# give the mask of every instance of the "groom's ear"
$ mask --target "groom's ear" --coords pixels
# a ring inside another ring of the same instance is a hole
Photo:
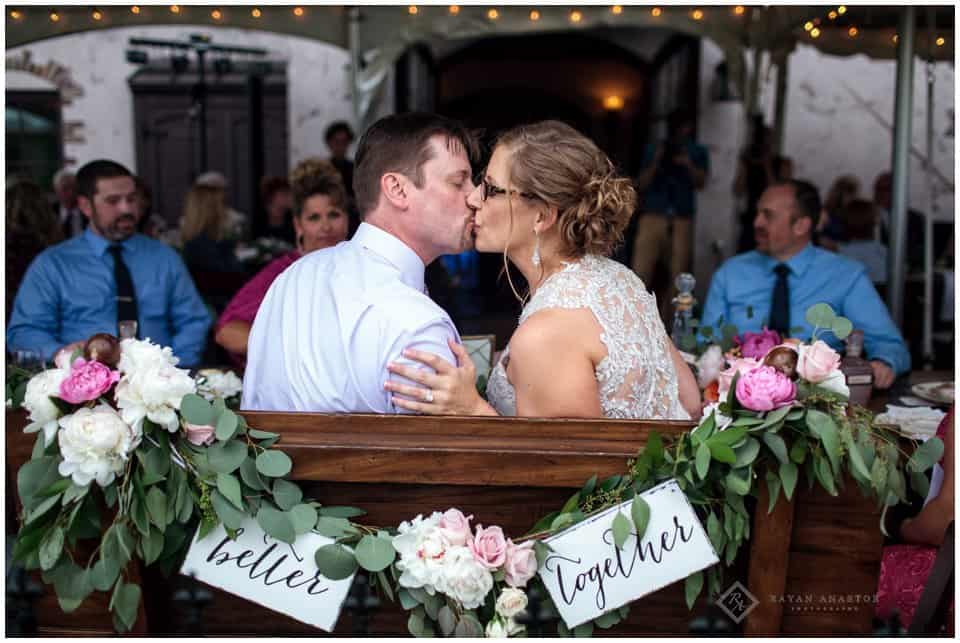
[[[408,199],[408,181],[402,174],[396,173],[387,173],[381,176],[380,183],[381,192],[387,200],[395,207],[399,209],[405,209],[409,206]]]

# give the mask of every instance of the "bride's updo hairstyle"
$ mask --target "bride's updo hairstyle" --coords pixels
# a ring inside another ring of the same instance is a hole
[[[618,176],[611,161],[592,141],[565,123],[550,120],[516,127],[504,133],[497,141],[511,152],[511,188],[534,195],[549,205],[557,207],[560,236],[566,251],[575,258],[590,254],[610,256],[623,239],[623,234],[635,209],[637,197],[631,180]]]

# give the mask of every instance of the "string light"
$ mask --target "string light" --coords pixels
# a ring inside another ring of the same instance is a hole
[[[457,5],[450,5],[449,9],[449,13],[452,15],[458,15],[460,11],[460,7]]]
[[[898,34],[894,34],[892,38],[893,43],[898,43]]]
[[[856,37],[859,33],[857,28],[855,26],[851,26],[848,30],[848,35],[852,38]]]
[[[102,18],[102,13],[98,10],[94,10],[91,15],[92,19],[96,21],[100,21]]]
[[[497,9],[490,9],[487,13],[487,17],[491,20],[497,20],[499,17],[499,13]]]
[[[847,10],[846,6],[841,6],[840,5],[837,9],[837,13],[840,15],[844,15],[845,14]]]
[[[617,95],[611,95],[604,98],[603,105],[606,110],[611,111],[618,111],[622,109],[624,105],[624,101],[623,98]]]
[[[181,9],[179,5],[173,5],[170,7],[170,11],[175,14],[179,14],[181,11]]]
[[[814,24],[812,22],[808,21],[804,24],[804,29],[809,32],[814,28]]]
[[[539,11],[535,9],[530,11],[529,15],[529,19],[534,22],[538,21],[540,19],[541,15]]]
[[[298,6],[293,9],[293,11],[294,15],[299,18],[303,16],[304,14],[304,10],[302,7]]]
[[[213,19],[218,21],[222,19],[222,12],[216,9],[211,12],[211,16]]]
[[[943,46],[945,43],[945,38],[943,37],[938,37],[935,42],[938,47]]]
[[[661,8],[657,7],[655,7],[651,9],[651,15],[654,17],[658,17],[660,16],[662,12]]]
[[[737,5],[734,9],[734,13],[739,16],[744,14],[745,12],[745,7],[741,5]]]
[[[55,11],[51,11],[49,15],[49,19],[53,22],[57,22],[61,19],[60,18],[59,14]]]
[[[415,5],[412,5],[408,6],[408,14],[413,15],[417,15],[419,11],[418,7]]]
[[[569,15],[569,20],[573,23],[577,23],[581,22],[583,16],[581,12],[577,10],[572,10]]]
[[[257,8],[252,8],[251,13],[252,17],[256,19],[260,18],[262,15],[261,9]]]
[[[9,14],[12,19],[15,20],[20,20],[23,16],[23,15],[20,11],[16,10],[11,10]]]
[[[835,20],[838,16],[837,12],[832,10],[828,13],[828,18],[831,20]]]
[[[703,15],[703,11],[697,9],[692,12],[692,17],[693,19],[698,21],[702,19],[704,14]]]
[[[131,12],[137,15],[139,15],[141,11],[140,7],[136,5],[135,5],[130,8]]]
[[[819,28],[813,28],[810,32],[811,37],[814,38],[818,38],[820,34],[821,33]]]
[[[620,15],[623,11],[623,7],[620,5],[615,5],[611,7],[611,12],[616,15]]]

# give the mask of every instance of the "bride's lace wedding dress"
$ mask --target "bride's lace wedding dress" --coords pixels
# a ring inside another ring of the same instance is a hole
[[[690,419],[679,400],[678,379],[668,348],[668,338],[659,316],[655,297],[648,292],[643,283],[630,269],[610,259],[588,254],[581,259],[564,264],[563,269],[547,278],[522,310],[520,324],[540,310],[555,308],[573,309],[586,308],[592,311],[602,330],[600,338],[609,353],[595,368],[603,416],[609,418],[634,419]],[[487,399],[501,415],[516,416],[516,393],[506,374],[509,345],[491,372],[487,388]]]

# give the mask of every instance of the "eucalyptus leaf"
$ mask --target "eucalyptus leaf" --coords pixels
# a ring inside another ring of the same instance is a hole
[[[943,457],[944,445],[942,441],[939,437],[932,437],[918,447],[908,461],[907,466],[907,470],[914,472],[921,472],[929,469]]]
[[[849,459],[852,466],[853,473],[858,480],[867,483],[871,480],[871,473],[863,459],[861,452],[858,446],[854,441],[852,435],[848,432],[842,433],[842,439],[846,447]]]
[[[229,410],[224,410],[219,416],[216,423],[215,431],[216,439],[222,442],[230,440],[236,435],[238,427],[238,419],[236,414]]]
[[[164,542],[164,532],[151,528],[148,534],[141,538],[140,545],[145,565],[150,565],[158,559],[163,550]]]
[[[650,519],[650,509],[649,505],[641,496],[637,495],[633,500],[631,504],[631,517],[633,521],[638,542],[643,539]]]
[[[39,558],[41,569],[46,570],[52,569],[57,563],[63,551],[65,537],[64,528],[57,526],[50,530],[40,543],[39,552]]]
[[[315,509],[308,504],[299,504],[288,510],[296,533],[298,535],[310,532],[313,528],[317,521],[317,513]]]
[[[613,611],[606,612],[595,618],[593,620],[594,625],[602,629],[608,629],[619,623],[621,619],[619,612],[616,610],[611,610]]]
[[[707,534],[716,552],[721,552],[725,544],[726,540],[722,525],[714,512],[710,512],[707,523]]]
[[[450,636],[454,632],[457,623],[457,619],[452,609],[449,606],[445,605],[440,609],[437,619],[442,633],[446,636]]]
[[[268,439],[279,438],[279,434],[275,433],[258,430],[254,429],[251,429],[247,432],[250,438],[259,440],[262,439]]]
[[[319,515],[340,518],[351,518],[361,516],[366,514],[366,511],[354,507],[346,506],[325,506],[319,509]]]
[[[574,637],[581,638],[587,638],[592,636],[594,629],[593,621],[589,621],[580,625],[579,625],[573,629],[573,633]]]
[[[356,571],[358,564],[355,555],[341,544],[330,544],[319,548],[315,554],[315,561],[321,574],[331,580],[342,580],[348,578]]]
[[[736,456],[732,448],[725,444],[715,443],[711,440],[706,443],[714,460],[724,463],[733,464],[736,462]]]
[[[214,410],[210,403],[200,396],[195,394],[187,394],[181,399],[180,412],[181,416],[190,424],[201,426],[212,426],[216,418]]]
[[[274,481],[273,490],[274,500],[281,509],[287,511],[301,502],[303,494],[299,486],[294,483],[281,479]]]
[[[798,464],[802,464],[806,458],[808,446],[807,440],[803,439],[797,439],[791,446],[789,454],[792,461]]]
[[[207,450],[207,455],[208,463],[211,469],[218,473],[228,474],[233,472],[241,465],[248,455],[247,445],[239,440],[231,440],[227,442],[217,443],[211,446]]]
[[[685,578],[685,597],[688,610],[691,610],[703,587],[704,582],[703,573],[701,572],[697,572]]]
[[[141,595],[141,589],[138,585],[131,583],[126,583],[119,581],[115,589],[111,601],[111,609],[127,630],[131,629],[135,623],[139,606]]]
[[[411,610],[420,604],[418,600],[406,589],[401,587],[398,591],[398,597],[404,610]]]
[[[99,591],[108,591],[114,584],[120,572],[120,566],[115,559],[102,555],[97,562],[90,570],[90,581],[95,589]]]
[[[247,486],[254,490],[263,491],[268,489],[267,485],[260,476],[257,470],[254,458],[248,457],[240,465],[239,470],[241,478]]]
[[[239,529],[247,516],[246,512],[239,509],[221,493],[217,490],[212,490],[210,494],[212,506],[217,516],[224,525],[232,529]]]
[[[747,495],[750,491],[751,487],[751,480],[752,474],[749,467],[744,469],[734,469],[729,472],[725,478],[725,482],[727,489],[738,495],[743,496]]]
[[[58,459],[53,456],[46,456],[31,460],[20,467],[17,474],[17,488],[21,502],[25,509],[30,509],[43,499],[34,496],[42,490],[57,482],[61,477],[58,471]]]
[[[782,481],[784,494],[787,500],[791,501],[797,483],[799,472],[795,463],[792,462],[780,463],[779,472],[780,480]]]
[[[167,507],[167,498],[165,493],[158,487],[151,487],[146,496],[146,510],[151,522],[162,530],[166,527],[172,517],[168,517],[166,509]]]
[[[831,328],[836,315],[832,308],[827,303],[818,303],[807,309],[805,316],[806,321],[813,326],[821,328]]]
[[[847,318],[838,316],[833,321],[830,327],[833,333],[838,339],[843,340],[847,338],[853,329],[853,323]]]
[[[771,471],[768,470],[765,477],[767,485],[768,495],[768,514],[772,512],[778,499],[781,487],[781,480],[779,476]]]
[[[732,446],[737,443],[745,437],[747,433],[746,427],[739,426],[732,426],[724,430],[719,432],[712,436],[708,442],[710,444],[720,444],[730,446]]]
[[[292,470],[292,460],[284,453],[277,450],[267,450],[256,457],[256,467],[259,473],[269,477],[279,478],[286,475]]]
[[[808,409],[806,416],[806,422],[809,429],[820,438],[829,459],[834,472],[839,474],[840,470],[839,457],[840,459],[840,441],[837,427],[832,417],[825,413],[814,409]]]
[[[290,515],[285,512],[279,511],[265,504],[260,509],[257,513],[256,518],[257,522],[266,533],[272,537],[283,542],[291,544],[296,540],[296,533]]]
[[[367,571],[377,572],[387,568],[394,561],[396,553],[392,544],[389,540],[365,534],[356,547],[355,554],[358,564]]]
[[[618,549],[622,549],[627,539],[631,535],[630,522],[619,510],[613,520],[612,527],[615,545]]]
[[[240,483],[234,476],[222,473],[217,473],[217,488],[223,496],[229,500],[237,509],[242,510],[244,509]]]
[[[321,515],[317,521],[315,529],[322,535],[332,538],[339,538],[347,534],[355,534],[359,532],[346,519]]]
[[[926,497],[929,493],[930,485],[930,481],[924,472],[915,472],[910,472],[910,486],[916,493],[922,497]]]
[[[815,466],[815,473],[817,478],[828,493],[833,496],[838,495],[835,482],[830,464],[826,459],[821,457],[816,459]]]
[[[748,437],[743,445],[734,450],[736,458],[732,468],[739,468],[751,465],[756,459],[760,451],[760,445],[759,441],[752,437]]]
[[[171,462],[169,455],[159,448],[153,448],[146,452],[143,461],[147,473],[153,474],[153,477],[161,479],[169,472]]]
[[[778,460],[782,463],[789,462],[789,457],[785,441],[779,435],[772,433],[765,433],[761,436],[763,441]]]
[[[706,443],[701,443],[697,449],[695,460],[695,466],[697,474],[700,479],[705,479],[709,471],[709,467],[711,460],[711,452]]]

